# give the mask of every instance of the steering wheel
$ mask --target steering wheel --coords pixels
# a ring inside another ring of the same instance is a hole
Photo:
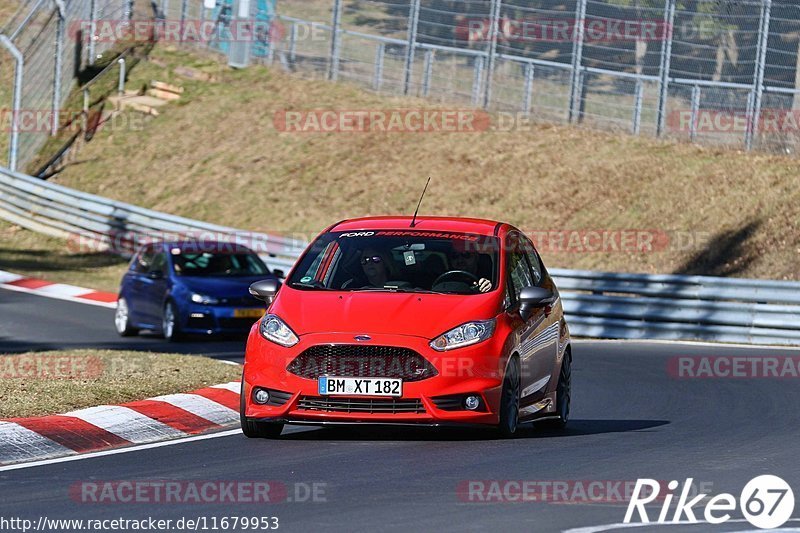
[[[435,286],[452,277],[455,278],[461,277],[462,278],[467,278],[467,280],[475,284],[479,283],[479,278],[475,275],[467,271],[461,270],[452,270],[444,273],[437,277],[431,286]]]

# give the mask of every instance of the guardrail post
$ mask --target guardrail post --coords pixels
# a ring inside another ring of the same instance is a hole
[[[586,14],[587,0],[578,0],[576,7],[575,28],[573,32],[572,67],[570,87],[570,94],[568,119],[570,123],[575,122],[578,118],[578,108],[580,104],[579,100],[582,94],[581,82],[583,77],[581,73],[583,48],[585,36],[585,18]]]
[[[488,57],[486,83],[483,105],[484,109],[488,108],[491,102],[492,90],[497,51],[497,45],[499,29],[499,20],[502,4],[502,0],[492,0],[491,6],[490,33],[490,38],[489,49],[487,53]]]
[[[332,30],[328,77],[329,80],[334,81],[338,80],[340,56],[340,38],[341,26],[342,0],[334,0],[332,16]]]
[[[423,96],[427,97],[429,94],[431,82],[433,65],[434,58],[434,54],[433,50],[426,50],[425,54],[424,63],[423,91]]]
[[[118,96],[123,96],[124,95],[126,79],[126,61],[124,57],[118,59],[119,68],[120,68],[118,83]]]
[[[676,0],[666,0],[663,22],[664,26],[662,30],[663,40],[659,68],[659,96],[656,127],[656,134],[659,138],[663,133],[666,121],[666,108],[668,95],[674,27],[674,23],[676,6]]]
[[[632,123],[632,133],[635,135],[639,135],[640,131],[643,100],[643,90],[644,88],[642,80],[637,80],[635,88],[634,105],[634,109]]]
[[[94,65],[96,57],[96,44],[97,22],[97,0],[90,0],[90,32],[88,44],[88,65]]]
[[[534,63],[526,63],[525,68],[525,78],[522,109],[523,113],[529,114],[531,110],[532,102],[533,86],[535,71]]]
[[[0,44],[15,58],[15,69],[12,102],[12,113],[10,142],[9,147],[8,166],[11,171],[17,171],[19,143],[19,124],[24,73],[25,64],[23,55],[20,51],[7,36],[0,34]]]
[[[421,0],[413,0],[410,7],[409,14],[407,46],[404,71],[404,84],[403,93],[408,96],[412,79],[412,74],[415,57]]]
[[[378,93],[381,89],[383,81],[383,76],[385,53],[385,43],[379,43],[376,53],[375,63],[375,67],[373,85],[373,89]]]
[[[701,91],[699,85],[694,85],[692,89],[690,123],[690,141],[695,142],[697,131],[697,127],[700,103]]]
[[[761,12],[759,30],[759,39],[752,94],[753,94],[753,102],[748,114],[745,141],[745,147],[748,151],[752,149],[754,138],[758,133],[761,111],[764,86],[764,74],[769,33],[770,29],[771,8],[772,0],[762,0]]]
[[[51,136],[55,136],[58,132],[59,122],[59,117],[61,109],[62,74],[63,70],[63,53],[65,29],[65,18],[66,14],[65,7],[62,0],[53,0],[56,6],[58,19],[56,30],[55,45],[53,92],[51,112]]]
[[[484,56],[476,56],[475,60],[473,78],[472,95],[471,102],[473,106],[479,105],[484,65]]]

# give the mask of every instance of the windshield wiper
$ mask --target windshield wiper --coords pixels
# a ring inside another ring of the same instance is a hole
[[[439,292],[425,289],[415,288],[387,287],[364,287],[350,290],[353,292],[381,292],[404,293],[434,294],[443,295],[448,293]]]

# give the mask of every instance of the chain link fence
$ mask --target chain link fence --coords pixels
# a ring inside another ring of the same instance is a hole
[[[503,112],[524,113],[535,120],[582,124],[591,127],[733,147],[795,153],[800,129],[800,71],[797,52],[800,45],[800,3],[790,0],[278,0],[278,21],[271,40],[274,48],[266,58],[302,75],[354,82],[375,91],[426,97],[443,102],[469,104]]]
[[[104,60],[104,55],[116,45],[113,35],[103,37],[99,33],[102,22],[112,22],[116,26],[129,22],[134,14],[132,0],[26,0],[0,31],[0,111],[2,115],[2,128],[0,132],[0,162],[11,169],[23,168],[35,157],[50,135],[56,135],[63,116],[62,107],[75,85],[82,83],[82,79],[92,75],[94,65]]]
[[[524,119],[585,125],[589,127],[731,147],[795,153],[800,141],[800,3],[790,0],[27,0],[5,27],[0,38],[0,105],[6,111],[0,146],[10,168],[23,167],[43,144],[48,135],[16,126],[26,110],[58,109],[82,73],[116,44],[106,31],[126,25],[143,6],[158,14],[158,21],[146,36],[225,54],[231,66],[244,67],[253,62],[274,64],[307,77],[351,82],[380,93],[425,97],[437,102],[481,107],[501,112],[510,129]]]

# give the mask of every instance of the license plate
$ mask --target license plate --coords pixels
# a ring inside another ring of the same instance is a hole
[[[318,379],[318,391],[320,395],[376,396],[390,396],[395,397],[402,396],[402,379],[390,378],[361,378],[326,376],[320,376]]]
[[[234,318],[259,318],[263,315],[264,311],[261,309],[256,308],[252,309],[234,309]]]

